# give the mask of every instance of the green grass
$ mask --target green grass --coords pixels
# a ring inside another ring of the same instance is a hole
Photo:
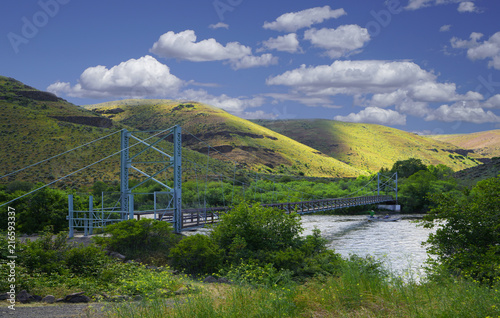
[[[445,164],[456,171],[475,166],[479,163],[469,158],[461,156],[454,152],[458,147],[447,143],[438,141],[422,136],[396,129],[379,125],[371,124],[348,123],[322,119],[320,120],[296,120],[276,121],[260,120],[255,122],[321,151],[326,154],[357,168],[374,172],[383,167],[391,168],[394,162],[411,158],[419,158],[427,165]]]
[[[173,301],[155,300],[138,304],[128,304],[117,306],[106,313],[107,317],[118,317],[122,318],[135,317],[444,317],[500,317],[500,294],[498,287],[490,288],[465,280],[450,281],[437,283],[428,282],[420,284],[412,281],[405,282],[399,278],[388,278],[383,275],[366,272],[367,269],[348,262],[339,277],[330,277],[316,278],[300,285],[268,287],[254,287],[246,285],[205,285],[197,294]]]

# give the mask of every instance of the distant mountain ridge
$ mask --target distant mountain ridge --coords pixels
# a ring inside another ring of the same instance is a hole
[[[488,131],[466,134],[437,135],[428,136],[431,138],[441,141],[446,142],[471,151],[486,158],[500,157],[500,130],[492,130]]]

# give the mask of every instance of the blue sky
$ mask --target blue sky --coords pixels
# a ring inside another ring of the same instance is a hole
[[[340,0],[336,1],[188,0],[184,1],[78,0],[4,1],[0,16],[0,28],[3,34],[0,43],[0,74],[12,77],[38,89],[50,91],[75,104],[82,105],[127,98],[158,98],[194,100],[214,105],[241,117],[279,119],[322,118],[354,122],[376,123],[418,133],[464,133],[500,128],[500,2],[493,0],[464,1],[460,0]]]

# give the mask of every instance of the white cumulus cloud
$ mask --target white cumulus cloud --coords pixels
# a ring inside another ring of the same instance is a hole
[[[438,108],[430,112],[425,118],[426,121],[436,120],[445,122],[449,122],[460,121],[469,122],[477,124],[488,123],[500,123],[500,117],[496,115],[490,111],[486,111],[476,102],[458,102],[451,105],[442,105]]]
[[[486,101],[485,100],[484,107],[487,108],[495,108],[500,109],[500,94],[498,94],[491,97]]]
[[[301,67],[267,79],[267,85],[282,85],[291,86],[298,90],[332,95],[341,94],[378,93],[386,93],[420,82],[433,81],[435,77],[434,75],[421,69],[419,66],[411,62],[396,62],[375,60],[347,61],[336,61],[329,65],[323,65],[307,67],[303,64]]]
[[[187,30],[177,33],[170,31],[162,35],[149,51],[161,57],[168,58],[173,58],[195,62],[220,61],[224,61],[229,63],[233,69],[238,69],[276,64],[278,59],[270,54],[266,54],[259,56],[252,56],[252,49],[237,42],[230,42],[225,45],[220,44],[213,38],[208,39],[197,42],[196,33],[192,30]]]
[[[299,68],[288,71],[276,76],[270,77],[265,82],[269,85],[282,85],[291,88],[288,93],[275,94],[269,96],[281,101],[286,99],[300,101],[308,106],[331,105],[330,98],[337,95],[347,95],[353,97],[354,105],[366,107],[367,111],[349,115],[342,119],[352,121],[366,121],[368,113],[376,118],[378,123],[382,123],[385,117],[381,115],[390,116],[396,123],[403,124],[403,117],[395,114],[416,116],[430,120],[439,120],[448,114],[450,119],[475,122],[491,118],[491,112],[481,117],[480,111],[484,107],[495,108],[500,102],[500,98],[494,97],[483,103],[484,96],[477,92],[469,91],[464,94],[457,93],[456,83],[440,83],[434,73],[424,70],[414,63],[409,61],[393,61],[367,60],[347,61],[336,61],[329,65],[312,66],[308,67],[303,65]],[[466,116],[456,115],[460,110],[460,103],[464,103],[476,111],[468,110],[471,116],[468,120]],[[454,103],[450,111],[445,106],[436,111],[431,108],[430,103]],[[396,107],[394,112],[388,109],[390,107]]]
[[[415,10],[427,7],[438,5],[448,4],[459,3],[458,10],[460,12],[478,12],[474,5],[473,1],[463,0],[409,0],[407,5],[404,9],[411,10]],[[474,11],[460,11],[463,10],[469,10],[474,7]]]
[[[304,35],[304,39],[309,40],[313,45],[327,50],[327,55],[332,58],[338,58],[354,52],[358,50],[357,52],[371,39],[367,29],[356,25],[342,25],[335,29],[327,28],[323,28],[318,30],[313,28],[305,31]]]
[[[483,34],[474,32],[470,36],[470,40],[462,40],[455,37],[451,39],[451,43],[453,48],[467,48],[467,57],[472,60],[484,59],[491,60],[488,62],[488,66],[500,70],[500,32],[497,32],[490,37],[489,39],[482,42],[478,41],[482,38]]]
[[[477,8],[476,8],[474,3],[470,1],[466,1],[460,3],[457,10],[462,13],[467,12],[471,13],[473,12],[477,12]]]
[[[114,66],[109,69],[101,65],[87,68],[81,75],[77,83],[73,86],[67,82],[57,82],[50,85],[47,90],[56,94],[64,94],[71,97],[90,98],[106,98],[110,97],[131,98],[158,96],[166,97],[176,95],[184,82],[171,73],[169,67],[159,62],[154,58],[150,56],[145,56],[138,59],[131,59]]]
[[[260,56],[249,55],[235,60],[231,60],[230,63],[235,70],[240,69],[256,67],[261,66],[267,66],[279,63],[278,62],[278,58],[273,56],[272,54],[264,54]]]
[[[262,106],[265,101],[264,98],[259,96],[251,98],[245,97],[231,97],[225,94],[217,96],[211,95],[207,91],[203,90],[198,90],[188,89],[178,94],[178,99],[182,99],[193,100],[215,106],[236,115],[242,115],[246,113],[245,110],[248,108],[253,108]]]
[[[270,50],[285,51],[283,52],[294,53],[300,51],[299,41],[296,33],[290,33],[283,36],[279,36],[275,38],[270,38],[262,43],[264,48]]]
[[[229,25],[225,23],[221,22],[216,23],[218,24],[211,24],[210,23],[209,28],[214,29],[222,28],[229,29]]]
[[[351,113],[346,116],[335,116],[334,119],[340,121],[360,123],[371,123],[385,125],[406,125],[406,116],[401,114],[396,111],[392,110],[379,108],[375,107],[368,107],[357,113]]]
[[[400,100],[404,97],[408,97],[418,101],[426,102],[439,101],[445,102],[450,101],[482,99],[482,95],[472,92],[462,95],[458,94],[454,83],[437,83],[435,74],[421,69],[416,63],[405,61],[366,60],[354,61],[346,61],[336,61],[329,65],[307,67],[303,64],[301,67],[267,79],[266,84],[271,85],[283,85],[291,87],[297,92],[314,95],[332,95],[344,94],[348,95],[365,94],[394,94],[398,91],[399,98],[394,100]]]
[[[309,27],[314,24],[320,23],[326,20],[339,17],[346,14],[343,8],[332,10],[329,5],[323,7],[317,7],[295,12],[286,13],[280,16],[274,22],[265,22],[262,28],[279,31],[294,32],[302,28]]]
[[[166,58],[173,58],[197,62],[226,60],[233,59],[237,59],[251,54],[251,48],[243,45],[237,42],[229,42],[224,46],[212,38],[196,42],[197,38],[193,30],[187,30],[177,33],[170,31],[160,36],[158,40],[149,51],[159,56]]]
[[[449,25],[445,25],[441,26],[439,31],[442,32],[446,32],[450,31],[451,27],[451,25],[447,24]]]

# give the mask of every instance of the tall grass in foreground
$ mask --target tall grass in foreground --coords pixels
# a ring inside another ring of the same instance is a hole
[[[175,300],[160,299],[147,301],[137,304],[125,304],[114,307],[107,313],[107,317],[187,317],[235,317],[239,318],[254,317],[483,317],[500,317],[500,286],[491,288],[473,282],[462,280],[436,283],[430,282],[418,284],[414,282],[404,282],[398,278],[391,278],[380,271],[352,261],[344,267],[341,275],[337,277],[332,276],[312,279],[304,284],[291,286],[257,287],[246,285],[209,285],[198,294]]]

